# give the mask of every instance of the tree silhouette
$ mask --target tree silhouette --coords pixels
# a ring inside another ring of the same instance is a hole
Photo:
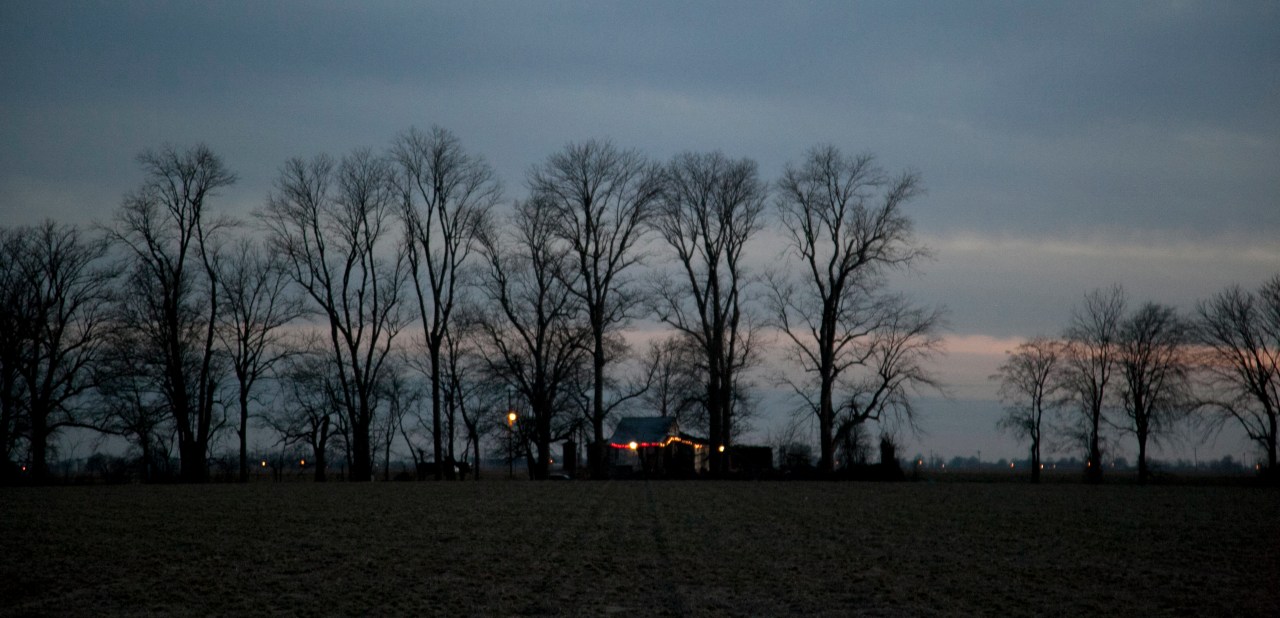
[[[51,439],[62,427],[94,427],[81,408],[86,396],[95,386],[96,372],[102,349],[102,332],[108,325],[110,296],[116,272],[103,261],[108,245],[99,239],[87,239],[78,228],[47,221],[31,228],[0,229],[0,297],[5,305],[0,311],[0,326],[6,330],[0,337],[0,392],[0,444],[4,445],[4,462],[8,462],[15,436],[26,436],[33,480],[44,483],[48,476],[48,452]]]
[[[216,328],[221,308],[215,259],[219,234],[232,222],[209,213],[207,201],[221,188],[231,185],[236,179],[219,157],[202,144],[181,152],[169,146],[157,152],[148,151],[138,158],[148,176],[139,190],[126,197],[109,232],[117,244],[125,248],[133,264],[127,295],[135,295],[137,302],[128,306],[133,315],[122,321],[140,329],[148,347],[159,359],[153,379],[160,385],[176,428],[182,479],[190,483],[208,480],[207,458],[215,414],[216,397],[222,370],[216,357]]]
[[[237,431],[239,440],[239,480],[247,483],[249,476],[247,441],[250,401],[256,384],[282,359],[288,355],[289,349],[283,342],[283,327],[304,314],[302,301],[290,288],[291,281],[285,264],[279,255],[266,252],[250,239],[241,237],[219,263],[219,284],[224,291],[225,305],[218,335],[229,359],[236,386],[235,396],[239,414]]]
[[[268,229],[270,246],[286,261],[292,278],[303,289],[321,315],[327,338],[327,353],[340,389],[343,427],[349,434],[351,481],[372,480],[371,429],[376,411],[379,383],[396,338],[405,325],[402,306],[407,270],[403,247],[390,242],[396,195],[390,163],[365,150],[356,150],[336,164],[326,155],[307,161],[292,159],[282,169],[261,218]]]
[[[1066,403],[1063,380],[1064,346],[1062,342],[1038,336],[1021,344],[1011,352],[992,379],[1000,381],[1000,397],[1006,405],[1004,417],[999,420],[998,427],[1019,437],[1030,439],[1031,480],[1034,484],[1040,482],[1044,423],[1046,414]]]
[[[398,167],[396,179],[402,204],[401,213],[408,241],[407,258],[416,293],[428,359],[427,375],[430,382],[433,447],[435,462],[442,462],[442,397],[444,386],[442,350],[449,332],[464,264],[476,245],[480,231],[486,225],[490,210],[501,196],[501,189],[491,169],[483,159],[466,153],[457,138],[445,129],[434,127],[426,133],[411,128],[395,140],[391,155]],[[436,468],[436,479],[442,477],[439,464]]]
[[[1149,481],[1148,444],[1169,433],[1188,411],[1192,398],[1190,386],[1190,364],[1186,345],[1189,341],[1190,325],[1179,317],[1175,308],[1147,302],[1120,323],[1117,365],[1121,379],[1119,389],[1125,421],[1119,428],[1134,435],[1138,443],[1138,466],[1139,482]]]
[[[1101,438],[1100,432],[1117,361],[1120,324],[1125,311],[1125,297],[1122,289],[1117,286],[1106,290],[1095,290],[1086,294],[1084,304],[1073,311],[1072,323],[1066,332],[1066,380],[1080,407],[1082,427],[1081,438],[1087,446],[1086,477],[1091,483],[1101,482],[1103,472]]]
[[[572,421],[563,418],[563,411],[575,408],[582,387],[584,354],[589,349],[590,333],[581,320],[581,302],[571,289],[573,282],[569,269],[570,253],[555,241],[551,208],[535,198],[516,205],[507,234],[487,233],[482,238],[483,252],[489,264],[487,281],[482,287],[482,296],[489,302],[479,319],[488,371],[516,392],[528,406],[528,418],[521,418],[517,427],[528,428],[536,452],[531,457],[531,473],[535,479],[546,479],[551,455],[551,441],[567,435]]]
[[[1235,421],[1262,451],[1271,479],[1280,479],[1277,469],[1277,435],[1280,430],[1280,274],[1263,284],[1257,292],[1248,292],[1237,286],[1230,287],[1197,305],[1195,335],[1201,351],[1197,365],[1205,383],[1205,404],[1214,414],[1210,420],[1214,425]]]
[[[606,365],[615,361],[606,340],[633,316],[640,298],[625,275],[642,259],[638,247],[662,188],[660,167],[649,162],[636,151],[619,149],[609,142],[589,141],[569,145],[529,172],[529,188],[544,206],[550,208],[554,236],[570,247],[571,289],[583,306],[591,336],[592,384],[591,402],[586,415],[592,429],[590,464],[594,475],[603,476],[605,472],[604,424],[609,411],[620,402],[605,403]],[[620,395],[619,400],[628,399],[639,394],[632,392]]]
[[[845,424],[879,417],[885,410],[911,411],[903,390],[914,385],[934,384],[919,362],[936,352],[935,330],[941,314],[921,311],[884,293],[886,270],[907,267],[929,254],[914,242],[912,220],[902,212],[905,204],[921,193],[918,176],[908,173],[890,178],[869,154],[849,158],[832,145],[811,148],[801,166],[788,165],[778,185],[777,207],[790,250],[802,263],[798,284],[786,276],[771,277],[769,298],[774,320],[790,347],[792,357],[805,373],[812,375],[812,383],[791,384],[817,417],[820,449],[819,470],[828,474],[834,470],[837,418],[842,416]]]
[[[661,238],[675,254],[681,274],[660,278],[651,302],[658,318],[695,342],[700,352],[699,364],[703,374],[713,474],[727,471],[725,452],[731,446],[734,424],[734,400],[741,374],[753,359],[753,331],[745,296],[748,281],[743,256],[747,242],[761,229],[766,187],[758,177],[756,163],[748,159],[732,160],[719,153],[677,155],[666,167],[666,180],[654,224]]]

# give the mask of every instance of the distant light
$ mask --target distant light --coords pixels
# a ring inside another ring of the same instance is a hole
[[[306,465],[306,461],[305,459],[301,459],[300,462],[300,466],[304,466]]]
[[[266,460],[262,460],[261,463],[261,467],[263,467],[263,468],[267,467],[267,462]]]
[[[639,445],[636,441],[632,441],[628,444],[628,448],[633,451],[637,450]]]
[[[1012,461],[1009,466],[1012,470],[1015,466],[1015,465]]]
[[[24,465],[20,467],[22,472],[26,472],[27,471],[27,467],[28,466]]]
[[[718,452],[724,453],[723,452],[725,451],[725,447],[724,445],[720,445],[718,448]]]
[[[923,465],[923,461],[922,459],[918,459],[917,461],[917,465]]]
[[[509,425],[514,423],[517,419],[517,413],[513,410],[508,413],[507,418]]]
[[[1043,470],[1045,466],[1042,462],[1039,466],[1041,470],[1042,469]]]

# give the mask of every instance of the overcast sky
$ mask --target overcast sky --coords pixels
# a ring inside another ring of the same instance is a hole
[[[511,200],[525,196],[524,171],[570,141],[604,137],[662,160],[687,149],[753,157],[769,180],[814,144],[830,142],[850,153],[873,152],[887,170],[918,170],[928,193],[910,206],[921,238],[938,258],[897,283],[919,300],[949,307],[951,357],[940,369],[956,401],[932,403],[930,434],[912,443],[927,450],[1018,454],[1017,443],[995,436],[989,373],[1018,338],[1060,332],[1077,300],[1089,289],[1122,283],[1135,301],[1156,300],[1186,307],[1233,282],[1254,288],[1280,266],[1280,2],[1222,2],[626,3],[307,3],[258,1],[202,3],[0,2],[0,225],[29,224],[46,217],[72,222],[106,221],[141,175],[134,157],[147,148],[205,142],[241,177],[221,198],[221,207],[243,215],[260,206],[280,165],[289,157],[382,147],[408,126],[448,128],[494,165]],[[1246,447],[1229,437],[1212,449],[1239,455]],[[759,260],[769,260],[769,243],[761,242]]]

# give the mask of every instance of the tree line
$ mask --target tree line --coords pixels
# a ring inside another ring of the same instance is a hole
[[[1231,422],[1242,428],[1261,454],[1263,473],[1275,477],[1277,457],[1277,433],[1280,422],[1280,275],[1249,291],[1235,284],[1199,303],[1186,316],[1173,307],[1148,301],[1132,308],[1122,287],[1093,290],[1073,312],[1071,322],[1059,337],[1034,337],[1011,351],[995,376],[1007,411],[998,426],[1029,442],[1032,482],[1040,481],[1042,453],[1056,436],[1060,447],[1079,448],[1086,454],[1085,475],[1090,482],[1102,481],[1108,432],[1125,437],[1136,447],[1138,478],[1143,483],[1150,481],[1149,448],[1187,428],[1207,437]]]
[[[480,462],[482,440],[509,444],[535,478],[547,477],[555,443],[574,438],[586,443],[590,474],[607,474],[607,423],[624,411],[679,417],[682,427],[708,436],[710,473],[722,474],[752,412],[753,375],[774,333],[788,366],[775,374],[817,426],[820,473],[834,472],[840,457],[867,439],[868,424],[916,426],[912,394],[939,385],[927,366],[941,351],[942,309],[921,305],[890,289],[889,276],[929,258],[904,209],[922,193],[918,173],[889,174],[869,155],[849,155],[828,144],[812,148],[773,181],[763,180],[754,161],[713,152],[684,152],[664,162],[600,139],[570,144],[527,169],[524,200],[508,200],[491,166],[445,128],[402,131],[383,150],[355,149],[339,157],[323,154],[284,161],[261,207],[243,221],[218,210],[218,193],[238,180],[223,160],[204,145],[162,148],[140,154],[141,183],[123,198],[111,221],[85,228],[54,222],[0,229],[0,433],[5,478],[14,478],[22,461],[43,481],[57,433],[75,427],[127,438],[145,479],[169,477],[171,455],[177,455],[176,479],[207,481],[212,447],[234,435],[240,479],[249,478],[249,432],[262,428],[279,446],[307,449],[317,478],[323,480],[329,457],[340,452],[351,480],[370,480],[398,448],[436,479],[451,475],[450,461]],[[750,268],[747,258],[770,223],[780,231],[786,246],[768,268]],[[637,323],[658,334],[638,343],[623,334]]]

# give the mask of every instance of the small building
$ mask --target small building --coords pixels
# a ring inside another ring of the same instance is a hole
[[[629,417],[621,419],[608,443],[611,468],[614,476],[626,476],[636,474],[661,477],[691,477],[707,469],[708,441],[681,432],[677,420],[673,417]]]

